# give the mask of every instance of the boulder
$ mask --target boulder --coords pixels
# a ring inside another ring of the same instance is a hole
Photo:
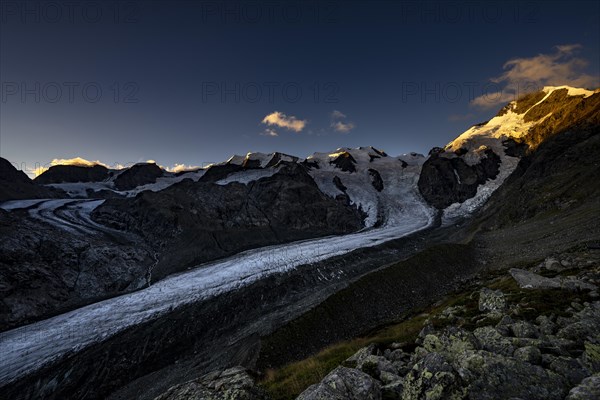
[[[527,346],[520,348],[516,349],[513,356],[517,359],[531,364],[538,365],[542,364],[542,355],[540,351],[537,347],[533,346]]]
[[[313,385],[308,388],[298,396],[297,400],[346,400],[350,399],[373,400],[378,400],[382,398],[380,383],[367,374],[358,370],[344,367],[338,367],[330,373],[318,384]]]
[[[574,386],[578,384],[585,378],[592,374],[591,372],[576,359],[562,356],[557,358],[551,362],[548,368],[553,371],[566,378],[570,386]]]
[[[424,338],[423,345],[426,351],[440,353],[447,357],[452,358],[458,354],[468,350],[480,349],[481,345],[475,336],[471,333],[459,328],[453,327],[449,327],[441,333],[435,333],[429,334]]]
[[[511,340],[502,336],[495,328],[488,326],[481,327],[474,330],[474,335],[480,342],[482,349],[505,356],[512,356],[515,350]]]
[[[561,286],[560,282],[557,279],[547,278],[529,271],[524,270],[515,268],[511,268],[509,272],[518,284],[520,288],[535,289],[541,289],[560,288]]]
[[[402,396],[402,400],[415,400],[419,399],[438,400],[445,400],[460,399],[464,397],[464,391],[460,377],[451,365],[447,361],[445,357],[438,353],[430,353],[417,363],[405,378]]]
[[[596,374],[583,380],[580,384],[575,387],[571,389],[568,395],[565,400],[596,400],[600,398],[600,374]]]
[[[469,399],[476,400],[509,399],[517,398],[531,400],[562,400],[567,392],[567,384],[563,378],[554,372],[548,371],[539,366],[517,359],[479,350],[480,351],[467,351],[460,355],[452,364],[466,385]]]
[[[155,398],[155,400],[232,400],[236,399],[243,400],[266,400],[267,398],[264,392],[260,388],[256,386],[255,382],[246,369],[242,367],[236,367],[220,372],[215,372],[204,376],[199,379],[175,386],[171,388],[163,394]]]
[[[539,332],[538,328],[534,325],[526,321],[520,321],[511,325],[510,328],[514,336],[518,338],[539,338]]]

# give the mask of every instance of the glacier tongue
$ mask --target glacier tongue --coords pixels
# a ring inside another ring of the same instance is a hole
[[[97,303],[23,327],[0,333],[0,352],[3,358],[0,367],[0,385],[8,383],[27,373],[34,371],[69,353],[76,352],[94,343],[101,342],[127,328],[161,316],[178,306],[195,302],[244,286],[271,274],[284,272],[304,264],[308,264],[353,251],[358,248],[375,246],[423,229],[431,225],[433,220],[432,210],[414,197],[412,193],[397,202],[398,208],[395,212],[395,224],[389,223],[383,228],[367,230],[348,235],[322,238],[267,247],[244,252],[230,258],[201,265],[188,272],[166,278],[145,289]],[[86,202],[82,207],[86,212],[98,203]],[[44,209],[61,206],[61,202],[48,202]]]

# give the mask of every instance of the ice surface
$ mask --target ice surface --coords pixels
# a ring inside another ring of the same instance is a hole
[[[265,177],[269,177],[273,175],[278,172],[281,168],[277,168],[269,167],[271,168],[257,169],[252,169],[236,172],[229,175],[227,177],[216,182],[215,183],[219,185],[225,185],[232,182],[237,182],[245,184]]]

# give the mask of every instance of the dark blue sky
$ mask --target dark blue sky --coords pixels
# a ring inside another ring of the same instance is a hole
[[[53,2],[0,0],[0,77],[2,93],[0,116],[0,156],[28,168],[49,163],[52,159],[78,157],[120,165],[150,159],[168,167],[178,163],[193,165],[224,160],[234,153],[281,151],[300,156],[344,146],[374,145],[394,154],[415,151],[426,153],[431,147],[444,145],[473,124],[490,118],[501,105],[475,106],[469,102],[485,92],[510,91],[519,77],[532,85],[571,83],[597,84],[600,73],[600,2],[454,2],[329,1],[281,2],[161,1]],[[261,122],[275,110],[304,123],[300,131]],[[514,59],[520,60],[506,71],[503,64]],[[492,78],[500,78],[500,83],[485,87]],[[332,120],[334,109],[346,115]],[[279,136],[264,135],[268,127]]]

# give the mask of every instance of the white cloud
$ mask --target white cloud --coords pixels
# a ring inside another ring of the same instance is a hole
[[[491,82],[499,86],[504,86],[502,90],[480,96],[472,100],[471,105],[483,108],[490,108],[514,100],[525,93],[540,90],[545,86],[557,86],[566,85],[587,88],[596,88],[599,84],[599,78],[583,72],[588,65],[588,61],[575,55],[582,46],[577,44],[555,46],[555,52],[548,54],[541,54],[528,58],[517,58],[507,61],[503,67],[505,72],[499,76],[491,79]]]
[[[200,166],[187,165],[183,164],[175,163],[173,167],[168,168],[170,167],[165,168],[168,172],[179,173],[179,172],[192,171],[197,170],[201,168]]]
[[[265,136],[275,137],[278,136],[278,133],[274,130],[270,128],[266,128],[263,132],[260,133],[260,135]]]
[[[341,121],[335,121],[337,122],[332,122],[331,127],[337,132],[343,133],[347,133],[351,131],[355,126],[353,123],[349,122],[350,123],[345,123]]]
[[[306,125],[308,121],[298,119],[294,116],[288,116],[280,111],[276,111],[263,118],[262,123],[272,126],[276,126],[288,129],[298,133],[302,131]]]
[[[100,165],[108,168],[109,166],[97,160],[95,161],[89,161],[80,157],[76,157],[69,159],[54,159],[50,162],[51,166],[62,165],[71,165],[78,166],[91,167],[96,165]]]
[[[330,126],[337,132],[342,133],[347,133],[354,129],[355,127],[354,123],[349,121],[347,122],[343,121],[348,117],[341,111],[335,110],[330,114],[331,120]]]

